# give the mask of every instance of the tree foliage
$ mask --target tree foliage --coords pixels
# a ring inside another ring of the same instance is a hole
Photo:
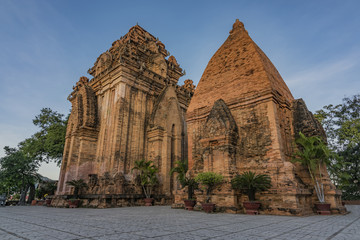
[[[263,174],[257,174],[251,171],[247,171],[242,174],[238,175],[237,175],[231,180],[231,184],[233,189],[242,191],[243,192],[248,195],[249,201],[255,201],[255,196],[256,192],[264,191],[268,190],[271,186],[271,179],[269,175]]]
[[[152,191],[155,185],[156,186],[159,182],[157,176],[158,168],[154,165],[152,161],[146,161],[144,158],[143,160],[135,161],[135,165],[132,169],[132,171],[136,170],[140,179],[140,184],[142,187],[146,198],[151,198]]]
[[[293,162],[299,162],[308,169],[309,172],[314,185],[315,190],[318,198],[321,203],[325,202],[324,190],[322,180],[322,167],[329,164],[330,151],[326,144],[320,137],[316,136],[307,137],[302,133],[300,131],[299,136],[296,140],[296,145],[297,143],[299,149],[294,154]]]
[[[41,199],[45,197],[45,195],[54,195],[54,194],[56,190],[57,186],[54,181],[50,181],[46,182],[41,182],[36,192],[36,196]]]
[[[65,138],[67,122],[67,118],[64,117],[64,115],[52,110],[49,108],[43,108],[38,116],[37,115],[33,121],[34,125],[40,128],[40,131],[37,132],[29,138],[26,139],[19,144],[20,148],[30,156],[40,162],[48,162],[52,160],[56,162],[60,166],[62,158],[65,142]]]
[[[200,173],[195,177],[195,181],[197,182],[205,189],[207,198],[206,199],[206,203],[209,203],[211,198],[211,195],[213,191],[215,188],[223,183],[223,176],[220,174],[212,172],[202,172],[204,173]]]
[[[177,173],[177,178],[179,181],[182,187],[183,188],[187,186],[188,188],[188,200],[189,200],[193,199],[194,191],[194,190],[198,188],[198,184],[195,180],[194,178],[189,175],[187,176],[188,169],[188,165],[186,161],[177,161],[175,162],[176,166],[175,167],[171,169],[170,174],[172,175],[175,173]]]
[[[76,199],[78,199],[79,193],[81,190],[87,188],[88,186],[84,180],[82,179],[77,179],[79,180],[75,180],[67,181],[66,184],[70,186],[74,187],[74,192],[73,192],[75,200]]]
[[[20,204],[25,204],[25,199],[28,189],[32,185],[38,180],[39,176],[37,173],[39,166],[40,165],[30,157],[24,153],[21,149],[11,148],[7,146],[4,148],[5,152],[5,156],[0,159],[0,178],[3,186],[8,187],[11,191],[16,192],[21,192]]]
[[[315,116],[322,124],[327,135],[329,146],[337,153],[338,157],[332,158],[329,167],[330,176],[339,189],[343,189],[343,199],[353,200],[360,199],[360,136],[360,95],[355,95],[349,98],[344,98],[342,103],[338,105],[329,105],[325,106],[320,110],[316,112]]]

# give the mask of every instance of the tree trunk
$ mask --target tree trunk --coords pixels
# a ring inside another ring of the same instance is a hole
[[[211,198],[212,188],[210,187],[208,187],[206,194],[206,203],[209,203]]]
[[[249,201],[255,201],[255,191],[253,189],[249,189],[248,191],[248,195]]]
[[[78,187],[74,187],[74,198],[77,199],[78,199],[79,189]]]
[[[26,186],[22,188],[20,199],[18,205],[25,205],[26,197],[27,193],[29,189],[29,185],[26,185]]]
[[[189,185],[188,188],[188,200],[192,199],[193,197],[193,195],[194,189],[192,185]]]
[[[35,196],[35,185],[31,183],[30,185],[30,189],[29,196],[27,202],[27,204],[31,204],[32,200],[34,200]]]

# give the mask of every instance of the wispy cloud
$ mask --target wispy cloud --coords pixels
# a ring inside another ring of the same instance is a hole
[[[336,104],[340,103],[342,98],[346,96],[351,96],[359,93],[360,85],[360,81],[358,81],[360,66],[360,51],[353,51],[349,54],[345,55],[341,58],[320,63],[311,67],[307,70],[296,72],[285,79],[295,98],[303,98],[310,110],[315,111],[320,109],[324,106],[330,104]]]
[[[356,54],[353,53],[346,56],[341,59],[319,64],[314,66],[307,70],[297,72],[287,78],[287,82],[290,86],[295,87],[299,85],[318,83],[324,82],[329,80],[334,79],[334,77],[349,71],[351,69],[359,65],[360,53]]]
[[[3,148],[6,146],[15,147],[19,144],[18,143],[24,140],[24,135],[28,137],[29,137],[35,132],[36,128],[34,127],[25,126],[19,125],[5,124],[1,123],[0,126],[0,157],[4,156]]]

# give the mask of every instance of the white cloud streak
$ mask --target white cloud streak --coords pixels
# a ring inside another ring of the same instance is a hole
[[[321,63],[307,70],[298,72],[287,78],[287,83],[291,86],[295,87],[299,85],[314,83],[319,83],[327,81],[330,79],[334,79],[334,77],[344,73],[355,67],[359,65],[358,60],[359,56],[355,56],[352,54],[349,56],[347,56],[339,60],[326,63]]]

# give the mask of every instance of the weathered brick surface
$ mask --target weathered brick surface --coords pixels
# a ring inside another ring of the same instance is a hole
[[[201,111],[209,111],[215,101],[221,98],[228,104],[232,102],[239,102],[238,98],[251,98],[264,96],[264,92],[277,91],[280,96],[285,100],[290,101],[294,100],[291,93],[278,72],[271,62],[262,51],[252,40],[249,36],[242,23],[236,20],[228,38],[212,57],[207,66],[196,89],[193,99],[188,109],[188,115],[192,115],[194,110]]]
[[[213,171],[223,174],[226,180],[221,189],[215,192],[212,201],[225,209],[242,209],[242,202],[246,197],[232,190],[229,183],[233,175],[249,170],[270,175],[272,180],[272,186],[270,190],[257,196],[262,202],[262,212],[270,214],[293,215],[303,215],[312,213],[316,197],[309,174],[306,169],[298,164],[292,164],[291,159],[296,147],[294,143],[297,132],[302,131],[308,135],[320,135],[325,137],[323,129],[308,110],[303,100],[294,100],[291,93],[278,72],[271,62],[249,36],[242,23],[236,20],[228,38],[211,59],[203,74],[192,99],[187,112],[188,144],[189,165],[193,173],[205,171]],[[334,212],[344,212],[340,200],[340,194],[331,182],[324,166],[323,167],[326,196],[326,201],[330,203]],[[180,205],[183,194],[180,190],[175,202]],[[203,193],[197,192],[197,200],[203,200]]]
[[[273,64],[252,40],[241,22],[236,20],[228,38],[210,60],[196,89],[191,80],[185,80],[183,87],[176,85],[183,72],[174,56],[170,56],[163,43],[137,25],[131,28],[127,34],[114,42],[109,50],[100,55],[89,72],[93,77],[90,81],[84,77],[80,78],[69,98],[72,104],[72,110],[69,120],[57,194],[58,198],[53,203],[58,206],[66,205],[64,197],[73,191],[65,184],[68,180],[83,178],[89,183],[89,189],[80,194],[86,197],[88,206],[122,206],[141,203],[138,197],[143,191],[135,182],[135,176],[131,171],[135,161],[145,158],[153,161],[159,169],[160,186],[154,191],[159,204],[174,202],[180,206],[186,195],[184,190],[180,190],[180,185],[169,173],[176,160],[188,159],[190,170],[189,175],[204,171],[212,171],[220,173],[225,176],[225,183],[215,191],[212,200],[222,210],[232,212],[240,211],[245,196],[232,190],[230,186],[230,180],[235,174],[250,170],[271,175],[272,189],[257,196],[263,203],[262,212],[271,214],[294,215],[310,214],[316,198],[310,177],[306,169],[298,164],[292,164],[291,159],[295,149],[294,140],[300,130],[309,136],[319,135],[325,138],[324,132],[302,100],[294,100],[293,96]],[[333,212],[342,212],[341,195],[331,182],[323,165],[326,196],[326,201],[331,204]],[[204,200],[203,192],[196,191],[198,203]]]
[[[135,177],[131,170],[137,160],[145,159],[153,160],[160,170],[159,177],[161,183],[154,193],[163,194],[166,198],[171,197],[174,182],[169,173],[176,160],[187,158],[185,148],[187,144],[184,116],[194,90],[194,86],[191,80],[186,80],[184,87],[176,85],[183,72],[173,55],[167,58],[169,54],[164,44],[142,28],[137,25],[130,29],[128,33],[113,43],[111,48],[99,56],[94,65],[88,72],[94,77],[89,81],[85,76],[81,78],[68,98],[72,104],[72,110],[67,128],[66,141],[57,194],[58,196],[71,194],[71,188],[65,185],[66,181],[82,178],[89,182],[89,189],[82,194],[98,195],[105,199],[112,194],[142,194],[142,189],[135,184]],[[90,205],[102,204],[94,201]]]

